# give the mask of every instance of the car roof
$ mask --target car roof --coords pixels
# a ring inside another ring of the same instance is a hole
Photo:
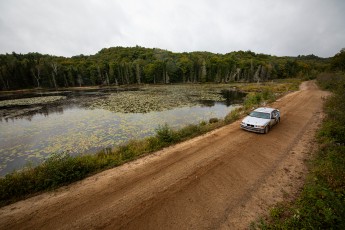
[[[276,109],[273,108],[261,107],[256,109],[253,111],[259,112],[270,113],[274,110]]]

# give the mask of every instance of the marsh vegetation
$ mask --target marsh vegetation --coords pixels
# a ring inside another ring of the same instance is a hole
[[[46,159],[50,154],[65,152],[73,155],[94,153],[104,148],[112,148],[120,145],[132,139],[138,139],[154,135],[157,126],[167,124],[173,128],[180,128],[188,124],[197,124],[203,121],[207,121],[211,118],[222,118],[242,102],[245,93],[236,91],[227,85],[172,85],[168,86],[144,86],[140,88],[117,88],[70,91],[39,92],[26,94],[21,93],[22,99],[17,95],[2,96],[4,100],[0,101],[1,116],[0,127],[1,131],[0,146],[0,175],[4,175],[14,170],[19,169],[26,165],[36,165]]]

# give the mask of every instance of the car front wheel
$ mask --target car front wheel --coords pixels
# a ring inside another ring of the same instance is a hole
[[[266,135],[269,131],[269,126],[268,124],[265,128],[264,132]]]

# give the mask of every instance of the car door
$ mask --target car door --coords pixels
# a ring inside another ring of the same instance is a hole
[[[272,125],[274,125],[278,123],[278,114],[277,110],[273,110],[271,114],[271,119]]]

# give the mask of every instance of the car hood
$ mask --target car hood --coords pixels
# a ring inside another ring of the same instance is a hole
[[[255,125],[264,126],[269,122],[269,119],[258,118],[249,116],[246,117],[241,121],[247,124]]]

